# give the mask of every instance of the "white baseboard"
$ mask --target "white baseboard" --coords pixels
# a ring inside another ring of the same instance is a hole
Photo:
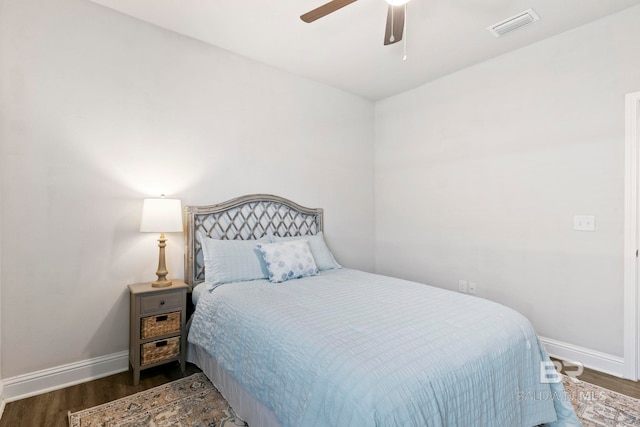
[[[558,359],[582,363],[586,367],[595,370],[618,377],[624,378],[624,358],[604,353],[544,337],[539,337],[549,355]]]
[[[9,378],[3,380],[4,392],[4,402],[10,402],[55,390],[122,372],[128,370],[128,351],[121,352],[38,371]]]

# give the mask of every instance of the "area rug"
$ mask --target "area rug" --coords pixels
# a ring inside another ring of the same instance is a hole
[[[69,427],[166,427],[170,426],[185,427],[231,427],[242,426],[246,427],[245,423],[237,418],[232,409],[223,397],[202,372],[115,401],[73,413],[69,413]]]
[[[246,423],[237,418],[231,407],[203,373],[198,373],[191,376],[95,407],[69,414],[69,427],[166,427],[170,426],[187,427],[247,427]],[[566,397],[570,399],[584,427],[640,427],[640,400],[629,397],[585,382],[574,380],[563,376]]]
[[[585,382],[562,376],[566,394],[570,400],[578,416],[584,427],[640,427],[640,400]]]

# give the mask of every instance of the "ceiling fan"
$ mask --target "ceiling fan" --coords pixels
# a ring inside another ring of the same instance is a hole
[[[403,36],[403,32],[405,25],[406,4],[410,0],[385,0],[389,4],[388,9],[384,41],[384,45],[389,45],[401,41]],[[358,0],[332,0],[325,4],[300,16],[303,22],[310,23],[338,10]]]

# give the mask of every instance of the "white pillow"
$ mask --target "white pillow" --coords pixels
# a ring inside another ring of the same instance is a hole
[[[277,242],[299,240],[307,240],[308,242],[318,268],[321,271],[342,268],[340,264],[337,263],[331,252],[325,242],[322,230],[315,235],[294,236],[284,237],[273,236],[274,241]]]
[[[283,282],[288,280],[317,275],[318,271],[316,263],[310,249],[308,241],[304,240],[293,240],[267,244],[261,244],[258,246],[263,256],[269,275],[269,281],[276,283]]]
[[[258,244],[272,242],[272,238],[268,236],[257,240],[226,240],[214,239],[200,235],[200,240],[203,252],[205,272],[205,282],[209,291],[219,284],[234,282],[245,281],[268,278],[268,271],[258,248]]]

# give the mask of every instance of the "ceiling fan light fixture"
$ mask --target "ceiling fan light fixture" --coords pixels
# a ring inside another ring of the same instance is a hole
[[[410,1],[408,0],[385,0],[389,5],[394,6],[401,6],[406,4]]]

